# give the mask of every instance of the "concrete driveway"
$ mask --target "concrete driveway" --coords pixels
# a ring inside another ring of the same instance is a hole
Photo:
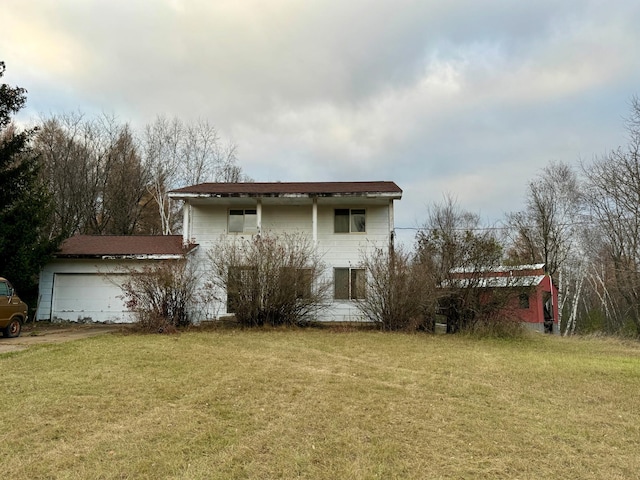
[[[123,329],[123,325],[104,325],[100,324],[92,325],[85,325],[58,327],[54,326],[40,327],[37,324],[24,327],[21,336],[16,338],[5,338],[0,336],[0,354],[23,350],[32,345],[59,343],[81,339],[103,334],[119,331]]]

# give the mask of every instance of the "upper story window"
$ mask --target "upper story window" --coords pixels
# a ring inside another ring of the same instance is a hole
[[[228,228],[228,233],[257,233],[257,213],[256,209],[229,209]]]
[[[334,233],[340,233],[366,232],[366,214],[365,209],[335,209],[334,226]]]

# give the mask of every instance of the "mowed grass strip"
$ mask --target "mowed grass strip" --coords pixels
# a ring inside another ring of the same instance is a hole
[[[0,440],[0,469],[3,478],[19,479],[202,478],[350,478],[554,478],[615,479],[638,478],[640,461],[640,346],[636,343],[595,339],[563,339],[538,336],[515,340],[484,340],[462,337],[306,330],[228,330],[188,333],[171,336],[109,335],[0,356],[2,370]]]

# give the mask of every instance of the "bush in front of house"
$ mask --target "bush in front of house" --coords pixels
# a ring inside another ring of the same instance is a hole
[[[143,331],[163,333],[172,333],[179,327],[185,327],[192,323],[189,313],[191,307],[197,302],[198,288],[198,276],[193,264],[184,260],[166,260],[154,265],[148,265],[141,268],[128,270],[128,279],[121,287],[126,307],[135,313],[136,319],[139,326]]]
[[[233,313],[241,326],[289,326],[298,325],[316,319],[319,311],[327,307],[330,284],[323,276],[325,267],[310,239],[302,234],[263,234],[248,238],[221,239],[208,253],[210,279],[208,283],[216,290],[227,297],[219,299],[227,304],[227,313]]]

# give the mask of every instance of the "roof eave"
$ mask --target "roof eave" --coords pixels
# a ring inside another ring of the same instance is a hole
[[[185,252],[185,254],[55,254],[53,258],[62,259],[90,259],[113,260],[127,260],[131,259],[138,260],[158,260],[181,259],[191,252]]]
[[[201,193],[179,192],[170,192],[168,197],[178,200],[229,198],[299,198],[312,198],[316,197],[329,198],[351,198],[355,197],[374,198],[401,199],[403,193],[399,192],[358,192],[336,193]]]

